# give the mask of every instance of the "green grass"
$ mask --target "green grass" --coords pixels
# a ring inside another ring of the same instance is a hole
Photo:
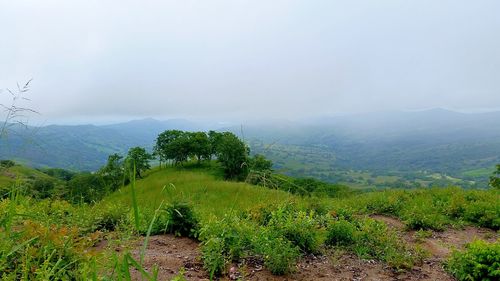
[[[285,274],[294,270],[297,260],[303,255],[320,251],[327,245],[352,252],[362,258],[377,259],[394,268],[407,269],[422,261],[418,252],[382,223],[365,217],[371,214],[385,214],[398,217],[411,229],[427,229],[438,230],[471,224],[497,229],[500,225],[500,192],[493,190],[465,190],[458,188],[438,188],[371,192],[338,198],[299,197],[286,192],[240,182],[224,181],[216,166],[187,166],[180,168],[156,168],[145,173],[144,178],[133,181],[133,185],[123,187],[93,205],[74,205],[62,200],[50,199],[38,200],[22,195],[0,200],[0,268],[7,270],[10,278],[26,275],[32,277],[33,269],[41,276],[84,278],[116,272],[110,279],[128,280],[128,270],[133,267],[142,272],[147,280],[154,280],[155,271],[143,271],[141,263],[125,252],[118,254],[113,251],[93,255],[83,251],[98,241],[103,233],[112,232],[118,240],[110,243],[127,244],[127,239],[164,232],[172,219],[171,214],[182,206],[191,207],[200,231],[195,235],[201,242],[202,257],[206,269],[213,274],[223,274],[228,262],[236,261],[247,256],[260,257],[267,268],[276,274]],[[48,176],[32,169],[16,166],[14,171],[27,178]],[[23,258],[15,260],[9,253],[14,252]],[[70,264],[63,269],[60,264]]]
[[[173,168],[168,168],[156,169],[150,172],[146,178],[137,180],[135,189],[139,207],[146,208],[155,209],[163,202],[168,203],[181,201],[189,203],[194,206],[195,211],[199,214],[201,219],[205,220],[214,215],[217,217],[222,217],[229,212],[239,212],[244,211],[259,205],[272,205],[291,200],[299,201],[305,203],[305,201],[284,191],[272,190],[264,187],[256,186],[240,182],[236,182],[224,181],[211,174],[210,170],[202,169],[189,170]],[[111,202],[121,202],[130,206],[132,205],[131,198],[129,194],[130,187],[125,187],[104,199],[102,203]]]

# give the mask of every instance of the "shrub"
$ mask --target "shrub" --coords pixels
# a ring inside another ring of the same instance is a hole
[[[289,240],[293,245],[297,246],[305,253],[312,253],[316,252],[319,246],[319,241],[317,223],[314,217],[314,212],[307,213],[303,211],[298,211],[290,205],[285,205],[274,211],[268,225],[275,232]]]
[[[126,210],[123,206],[115,205],[105,205],[100,207],[96,212],[94,219],[93,218],[94,224],[93,222],[94,227],[93,231],[97,230],[106,231],[114,231],[118,226],[124,219],[126,214]]]
[[[168,206],[165,210],[167,214],[168,220],[167,226],[166,230],[170,233],[174,234],[177,236],[183,236],[187,237],[196,238],[198,234],[199,226],[199,221],[194,212],[191,206],[186,203],[173,202],[173,204]]]
[[[417,204],[409,208],[405,209],[403,216],[405,224],[408,229],[417,230],[427,230],[429,229],[437,231],[443,231],[448,223],[449,225],[449,220],[444,215],[440,213],[431,206],[423,204]]]
[[[327,236],[325,243],[331,246],[337,245],[335,246],[342,245],[351,245],[354,241],[354,236],[356,228],[353,224],[343,219],[334,222],[328,227],[328,231]]]
[[[14,161],[10,160],[0,160],[0,167],[7,168],[9,168],[15,166],[16,163]]]
[[[489,243],[481,240],[476,240],[466,246],[465,251],[454,251],[446,265],[446,269],[459,280],[500,280],[500,242]]]
[[[138,232],[143,235],[146,235],[151,226],[150,235],[153,235],[169,233],[177,236],[181,236],[193,238],[197,238],[199,229],[199,221],[192,208],[189,204],[185,203],[174,202],[170,205],[161,208],[154,211],[151,209],[143,209],[141,213],[141,220]],[[131,213],[128,219],[130,222],[134,220]]]
[[[299,249],[287,240],[277,235],[272,230],[266,229],[268,230],[263,229],[260,235],[254,237],[253,245],[254,245],[256,252],[262,256],[264,260],[264,264],[274,275],[282,275],[293,271],[298,258],[300,255]]]
[[[216,276],[220,275],[224,272],[226,264],[226,259],[224,253],[225,247],[224,242],[221,238],[213,237],[203,243],[202,250],[202,256],[204,267],[209,273],[211,279]]]
[[[422,253],[420,253],[414,249],[412,249],[397,236],[397,233],[387,227],[384,223],[371,219],[365,219],[355,223],[357,226],[357,230],[354,235],[353,251],[359,256],[363,258],[374,258],[385,262],[390,266],[397,269],[407,269],[412,267],[415,262],[420,262],[422,258]]]
[[[236,261],[247,254],[248,252],[252,251],[252,244],[251,240],[253,236],[258,235],[255,232],[255,226],[251,224],[247,220],[243,220],[235,216],[227,216],[222,219],[209,221],[200,231],[200,239],[203,241],[207,241],[213,238],[217,238],[222,241],[223,251],[219,253],[225,257],[225,259],[232,261]]]
[[[465,220],[476,224],[480,226],[487,227],[496,230],[500,230],[500,205],[496,202],[490,202],[486,201],[479,201],[468,204],[465,208],[464,214],[463,215]]]

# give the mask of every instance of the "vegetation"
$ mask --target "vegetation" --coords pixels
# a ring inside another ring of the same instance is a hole
[[[493,188],[500,189],[500,164],[499,164],[497,165],[496,166],[496,170],[492,176],[490,178],[490,186]]]
[[[106,164],[94,173],[75,173],[60,169],[31,169],[9,161],[0,161],[0,181],[3,195],[0,204],[0,276],[4,279],[78,280],[91,279],[129,280],[132,267],[147,280],[157,280],[158,267],[144,269],[142,263],[149,236],[166,233],[200,240],[202,264],[212,278],[226,274],[231,263],[252,259],[262,264],[274,274],[281,275],[295,271],[297,262],[307,256],[327,253],[330,248],[347,251],[360,258],[377,260],[396,270],[407,270],[423,261],[425,254],[416,245],[406,242],[398,231],[369,216],[383,214],[401,219],[408,230],[417,230],[418,235],[470,224],[500,230],[500,189],[466,190],[458,187],[384,190],[368,192],[355,191],[344,185],[328,183],[312,178],[295,178],[274,173],[271,161],[258,154],[250,157],[248,147],[232,133],[202,132],[187,132],[172,130],[158,135],[154,153],[163,162],[173,164],[150,169],[151,155],[142,147],[132,147],[125,159],[118,154],[111,154]],[[459,279],[495,278],[499,243],[474,242],[461,254],[452,254],[446,268]],[[105,236],[116,236],[120,244],[127,244],[128,239],[145,236],[139,259],[126,250],[117,254],[111,246],[108,251],[96,252],[89,250]]]
[[[500,242],[489,243],[481,240],[477,240],[467,245],[465,251],[455,251],[449,260],[446,267],[448,271],[452,274],[459,280],[498,280],[500,277]]]

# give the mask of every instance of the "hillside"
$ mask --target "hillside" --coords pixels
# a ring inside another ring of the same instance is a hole
[[[261,153],[272,160],[276,169],[286,174],[301,177],[311,176],[326,181],[354,185],[362,188],[373,187],[397,187],[459,185],[465,187],[485,188],[488,177],[494,169],[494,165],[500,162],[500,112],[467,114],[437,109],[418,112],[394,112],[344,116],[297,121],[274,121],[250,122],[238,126],[225,128],[239,135],[243,134],[253,153]],[[12,159],[36,167],[61,167],[73,170],[96,170],[105,163],[107,156],[113,153],[125,154],[130,147],[141,146],[151,149],[158,134],[166,129],[198,130],[203,129],[223,130],[222,125],[214,123],[199,123],[182,120],[159,121],[152,119],[142,119],[119,124],[100,126],[89,125],[75,126],[61,126],[53,125],[39,128],[17,129],[6,139],[0,140],[0,159]]]
[[[495,251],[500,223],[499,190],[479,191],[467,191],[457,188],[423,189],[409,191],[397,190],[359,194],[347,194],[338,198],[293,195],[287,192],[249,184],[222,180],[219,168],[213,165],[187,167],[153,169],[144,174],[144,178],[134,181],[93,204],[72,204],[56,198],[37,200],[20,194],[0,201],[0,227],[6,230],[0,233],[0,252],[16,252],[22,259],[14,259],[10,256],[0,256],[0,271],[6,276],[26,274],[34,270],[38,275],[59,279],[97,276],[125,280],[169,280],[182,277],[191,280],[214,278],[230,279],[243,278],[250,280],[286,280],[290,278],[304,280],[340,280],[353,278],[423,280],[454,280],[449,272],[453,272],[460,262],[455,256],[467,250],[473,238],[481,240],[470,245]],[[459,263],[454,267],[446,267],[448,271],[443,270],[443,264],[448,261]],[[17,170],[29,171],[37,176],[39,172],[18,166]],[[56,260],[46,255],[47,251],[57,253]],[[29,257],[33,259],[29,268],[25,261]],[[33,234],[41,238],[33,241]],[[39,260],[44,266],[36,266]]]

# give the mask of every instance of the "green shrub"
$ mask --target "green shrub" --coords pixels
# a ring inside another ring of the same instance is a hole
[[[465,251],[454,251],[446,265],[446,269],[459,280],[500,280],[500,242],[489,243],[481,240],[476,240],[466,246]]]
[[[284,205],[273,212],[270,220],[268,226],[281,236],[289,240],[294,245],[300,248],[305,253],[313,253],[317,251],[319,246],[319,239],[317,223],[314,217],[314,212],[307,213],[303,211],[297,211],[292,205]]]
[[[93,227],[92,231],[98,230],[103,231],[113,231],[117,229],[118,225],[122,223],[125,217],[127,210],[123,206],[117,205],[105,205],[100,207],[96,211],[95,215],[93,219],[93,223],[94,227]]]
[[[175,202],[171,205],[167,206],[165,210],[167,214],[168,219],[167,228],[166,228],[168,232],[176,235],[177,236],[181,236],[195,238],[197,237],[199,228],[199,221],[194,212],[191,206],[186,203]]]
[[[489,202],[485,200],[471,203],[466,206],[463,215],[464,219],[468,221],[476,224],[483,227],[487,227],[496,230],[500,230],[500,204],[497,203],[500,201],[493,202]]]
[[[153,235],[169,233],[178,236],[197,238],[199,229],[199,221],[191,206],[186,203],[175,202],[170,205],[161,208],[154,211],[151,209],[141,209],[141,219],[138,231],[141,235],[146,235],[150,226],[150,235]],[[129,217],[129,222],[134,221],[131,213]]]
[[[220,254],[225,256],[227,260],[236,261],[245,256],[248,252],[252,251],[252,244],[251,240],[253,236],[258,235],[256,232],[256,226],[251,224],[249,221],[242,219],[236,216],[230,216],[228,215],[219,220],[215,219],[206,223],[200,232],[200,240],[207,241],[212,238],[216,238],[221,239],[223,246],[223,250]]]
[[[423,204],[419,204],[408,208],[404,211],[403,217],[405,224],[408,229],[415,230],[427,230],[429,229],[437,231],[442,231],[446,228],[444,227],[449,224],[449,220],[442,214],[438,212],[430,206]]]
[[[256,252],[262,256],[264,260],[264,264],[274,275],[282,275],[293,271],[300,253],[298,248],[288,241],[288,240],[278,236],[270,230],[265,230],[263,229],[258,236],[254,237],[253,244]]]
[[[351,245],[354,241],[354,236],[356,231],[356,227],[351,223],[343,219],[335,221],[328,227],[328,231],[327,236],[325,243],[330,246],[347,245]]]
[[[397,269],[407,269],[412,267],[415,262],[420,262],[422,257],[420,253],[402,241],[392,229],[390,229],[382,222],[381,222],[369,218],[356,222],[357,230],[354,235],[354,243],[352,247],[354,252],[359,256],[363,258],[374,258],[385,262],[390,266]]]
[[[204,267],[208,272],[210,274],[210,278],[221,275],[224,272],[226,264],[226,258],[224,254],[225,248],[224,242],[221,238],[213,237],[203,243],[202,248],[202,258]]]

